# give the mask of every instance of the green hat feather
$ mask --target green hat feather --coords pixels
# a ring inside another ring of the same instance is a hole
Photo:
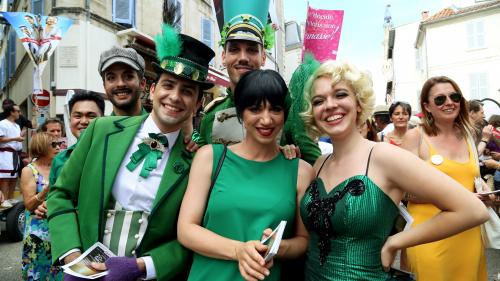
[[[154,39],[156,46],[156,51],[157,57],[160,62],[169,57],[176,57],[181,53],[182,49],[182,43],[180,39],[179,35],[176,29],[167,24],[162,24],[162,33],[155,36]]]

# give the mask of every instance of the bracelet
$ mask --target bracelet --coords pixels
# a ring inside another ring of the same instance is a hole
[[[35,197],[35,199],[39,202],[43,202],[43,200],[42,200],[37,196],[40,194],[36,194]]]

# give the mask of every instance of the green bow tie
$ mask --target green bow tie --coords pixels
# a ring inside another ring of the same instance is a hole
[[[157,160],[161,159],[164,153],[168,147],[168,141],[165,135],[153,133],[148,133],[149,137],[143,139],[143,141],[138,146],[138,150],[131,155],[130,160],[126,167],[130,171],[135,170],[141,163],[144,158],[144,163],[140,173],[140,177],[147,178],[150,174],[150,172],[157,168]]]

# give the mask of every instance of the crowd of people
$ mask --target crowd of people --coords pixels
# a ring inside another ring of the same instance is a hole
[[[145,89],[145,61],[134,49],[114,47],[101,53],[98,69],[106,96],[113,106],[112,116],[104,117],[105,107],[103,96],[92,91],[76,93],[69,102],[69,126],[78,143],[68,147],[61,141],[64,134],[63,122],[55,118],[47,119],[30,139],[26,167],[20,155],[26,134],[16,122],[20,117],[19,105],[4,101],[4,120],[0,121],[0,202],[12,197],[18,176],[26,210],[22,257],[23,280],[84,280],[62,272],[61,266],[75,260],[98,241],[117,256],[89,265],[95,270],[108,272],[101,280],[399,280],[392,266],[397,253],[401,251],[401,267],[414,274],[419,281],[438,280],[485,281],[487,277],[484,245],[479,226],[489,218],[485,205],[495,200],[495,196],[482,196],[474,190],[474,178],[482,176],[497,189],[500,178],[500,116],[492,116],[486,125],[480,101],[466,101],[457,83],[445,76],[433,77],[424,82],[420,97],[420,118],[407,102],[399,101],[387,106],[374,106],[375,96],[370,75],[348,63],[333,61],[318,62],[308,55],[294,74],[288,87],[278,72],[263,69],[271,31],[261,24],[267,20],[267,8],[255,11],[247,11],[245,18],[227,14],[222,57],[231,81],[226,95],[206,106],[200,128],[193,128],[193,116],[199,109],[204,91],[214,86],[207,78],[209,62],[215,57],[214,51],[201,42],[165,24],[155,40],[158,60],[152,66],[157,78],[148,91],[153,106],[150,114],[142,107],[140,96]],[[277,253],[269,262],[263,258],[270,245],[261,243],[281,221],[288,222]],[[405,203],[414,221],[409,231],[393,232],[401,201]],[[322,153],[317,140],[326,140],[327,153]],[[480,169],[473,156],[478,153],[482,165]]]

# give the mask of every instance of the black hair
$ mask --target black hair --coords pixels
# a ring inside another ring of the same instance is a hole
[[[399,101],[398,101],[392,104],[391,105],[389,109],[389,116],[393,116],[392,115],[398,106],[401,106],[403,110],[407,112],[410,117],[412,114],[412,109],[410,104],[405,102]]]
[[[9,117],[12,111],[13,113],[14,109],[14,106],[18,106],[14,103],[8,103],[8,104],[1,106],[3,107],[3,111],[5,115],[3,116],[8,117]]]
[[[13,100],[9,98],[6,98],[2,103],[2,110],[5,111],[8,106],[10,106],[15,105],[15,104]]]
[[[73,95],[69,102],[69,111],[71,114],[74,105],[76,102],[89,100],[90,101],[94,101],[100,110],[102,115],[104,115],[105,107],[105,103],[103,98],[99,93],[91,91],[86,91],[84,92],[80,92]]]
[[[273,70],[255,70],[247,72],[243,75],[237,84],[234,91],[234,99],[238,117],[240,121],[244,110],[252,106],[261,106],[265,101],[269,102],[271,106],[276,107],[278,106],[283,108],[285,120],[286,120],[289,111],[289,107],[286,102],[288,91],[287,85],[279,73]]]

